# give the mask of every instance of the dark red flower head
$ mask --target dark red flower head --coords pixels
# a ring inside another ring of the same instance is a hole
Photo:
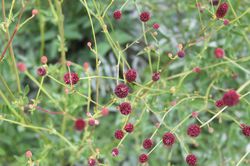
[[[114,156],[114,157],[119,155],[119,149],[118,148],[114,148],[112,151],[112,156]]]
[[[221,48],[217,48],[214,50],[214,54],[217,59],[220,59],[224,57],[225,53],[223,49]]]
[[[225,26],[229,24],[230,22],[228,19],[224,19],[223,23]]]
[[[160,79],[160,72],[156,72],[152,74],[152,80],[156,82],[157,81]]]
[[[186,163],[190,166],[195,166],[197,162],[197,157],[195,155],[191,154],[189,154],[186,158]]]
[[[139,161],[140,163],[144,163],[148,161],[148,155],[146,154],[141,154],[139,157]]]
[[[116,86],[114,91],[117,97],[122,98],[124,98],[128,95],[129,91],[129,87],[126,85],[122,83],[121,83]]]
[[[76,84],[79,80],[78,74],[73,72],[69,72],[65,74],[64,77],[64,82],[67,84]]]
[[[160,25],[158,23],[154,23],[153,26],[154,29],[156,30],[160,28]]]
[[[39,67],[37,70],[37,74],[40,76],[45,76],[47,72],[45,68],[43,67]]]
[[[132,112],[132,108],[130,103],[128,102],[124,102],[120,104],[119,107],[121,114],[126,115],[130,114]]]
[[[211,5],[216,6],[219,4],[219,0],[210,0]]]
[[[182,50],[181,50],[177,52],[178,57],[181,58],[185,57],[185,52]]]
[[[125,77],[128,82],[134,82],[135,81],[137,77],[137,73],[135,69],[131,69],[129,70],[125,73]]]
[[[140,19],[142,22],[146,22],[150,20],[150,16],[151,17],[149,12],[142,12],[140,15]]]
[[[152,139],[148,138],[143,141],[143,145],[144,149],[149,149],[153,147],[153,143],[154,144]]]
[[[124,130],[129,133],[133,132],[134,128],[134,125],[131,123],[129,123],[124,126]]]
[[[225,93],[222,99],[225,105],[230,106],[234,106],[238,104],[239,103],[239,99],[240,95],[234,90],[229,90],[229,91]]]
[[[116,130],[114,136],[115,134],[115,138],[121,140],[124,136],[124,132],[121,130]]]
[[[199,67],[194,67],[193,70],[193,72],[198,73],[202,72],[201,71],[201,68]]]
[[[220,108],[224,106],[224,104],[223,100],[217,100],[215,104],[216,106],[216,107]]]
[[[115,10],[117,11],[114,11],[113,15],[114,19],[118,20],[121,19],[122,15],[122,12],[119,10]]]
[[[200,126],[196,124],[192,124],[188,127],[187,132],[187,134],[192,137],[196,137],[200,134],[201,130]]]
[[[90,118],[88,121],[88,124],[91,126],[95,126],[96,122],[95,124],[95,119],[94,118]]]
[[[223,18],[226,14],[228,10],[228,5],[225,1],[224,3],[220,4],[218,8],[217,7],[216,16],[218,18]]]
[[[250,137],[250,126],[245,124],[242,124],[241,126],[242,132],[246,137]]]
[[[173,134],[169,132],[168,132],[164,134],[162,138],[163,144],[167,146],[172,146],[175,142],[175,138],[174,134]]]
[[[85,119],[80,118],[76,120],[75,123],[75,129],[79,131],[81,131],[85,128],[86,124],[84,120]]]
[[[88,165],[91,166],[95,166],[96,164],[96,160],[92,158],[91,157],[88,161]]]

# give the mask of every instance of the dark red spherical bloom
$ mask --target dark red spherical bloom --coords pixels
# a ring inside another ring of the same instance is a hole
[[[140,19],[142,22],[146,22],[150,20],[150,16],[151,17],[149,12],[142,12],[140,15]]]
[[[218,8],[217,7],[216,16],[218,18],[223,18],[226,14],[228,10],[228,5],[225,1],[224,3],[220,4]]]
[[[157,81],[160,79],[160,72],[156,72],[152,74],[152,80],[156,82]]]
[[[219,0],[210,0],[210,2],[213,6],[217,6],[219,4]]]
[[[202,72],[201,71],[201,68],[199,67],[195,67],[194,69],[193,67],[193,72],[198,73]]]
[[[229,24],[231,22],[227,19],[226,18],[223,22],[223,23],[225,26]]]
[[[65,74],[64,77],[64,82],[67,84],[76,84],[79,80],[78,74],[77,73],[69,72]]]
[[[125,77],[128,82],[134,82],[135,81],[137,77],[137,73],[135,69],[131,69],[129,70],[125,73]]]
[[[120,84],[118,84],[115,89],[114,91],[117,97],[122,98],[124,98],[128,95],[129,91],[129,87],[126,85],[122,83]]]
[[[114,11],[113,15],[114,19],[118,20],[121,19],[122,15],[122,12],[119,10],[115,10],[117,11]]]
[[[115,138],[121,140],[124,136],[124,132],[121,130],[116,130],[114,136],[115,134]]]
[[[129,133],[133,132],[134,128],[134,125],[131,123],[129,123],[124,126],[124,130]]]
[[[216,107],[220,108],[224,106],[224,104],[223,100],[217,100],[215,104],[216,106]]]
[[[160,25],[158,23],[154,23],[153,26],[154,29],[156,30],[160,28]]]
[[[112,151],[112,156],[114,156],[114,157],[119,155],[119,149],[118,148],[114,148]]]
[[[96,119],[92,118],[90,120],[89,118],[88,124],[91,126],[95,126],[95,120]]]
[[[91,158],[88,160],[88,165],[91,166],[95,166],[96,164],[96,160]]]
[[[132,108],[130,103],[128,102],[124,102],[120,104],[119,107],[121,114],[126,115],[130,114],[132,112]]]
[[[140,163],[144,163],[148,161],[148,155],[146,154],[141,154],[139,157],[139,161]]]
[[[144,149],[149,149],[153,147],[153,143],[154,144],[152,139],[148,138],[143,141],[143,145]]]
[[[250,126],[245,124],[242,124],[241,126],[242,132],[246,137],[250,137]]]
[[[75,123],[75,129],[79,131],[83,130],[85,128],[86,124],[84,120],[85,119],[80,118],[76,120]]]
[[[186,158],[186,163],[190,166],[195,166],[197,162],[197,157],[195,155],[191,154],[189,154]]]
[[[225,105],[229,106],[233,106],[238,104],[239,103],[239,99],[240,95],[234,90],[229,90],[229,91],[225,93],[222,99]]]
[[[164,134],[162,138],[163,144],[167,146],[172,146],[175,142],[175,138],[174,134],[173,134],[169,132],[168,132]]]
[[[201,130],[200,126],[196,124],[192,124],[188,127],[187,132],[187,134],[192,137],[196,137],[200,134]]]
[[[37,74],[40,76],[45,76],[47,72],[45,68],[43,67],[39,67],[37,70]]]
[[[217,48],[214,50],[214,54],[217,59],[223,58],[225,54],[223,49],[221,48]]]
[[[185,56],[185,52],[182,50],[180,50],[180,52],[179,50],[177,54],[179,58],[183,58]]]

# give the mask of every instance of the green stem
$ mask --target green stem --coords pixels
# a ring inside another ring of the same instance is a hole
[[[58,0],[55,0],[56,8],[58,27],[60,39],[60,45],[61,59],[61,63],[63,67],[64,70],[66,70],[66,66],[65,68],[66,62],[66,52],[65,43],[64,26],[64,16],[62,12],[62,2]]]
[[[12,113],[19,119],[23,122],[24,120],[17,112],[16,110],[12,108],[11,104],[6,97],[2,91],[0,89],[0,95],[1,97],[7,105]]]
[[[15,96],[14,95],[10,89],[4,78],[0,75],[0,80],[3,84],[5,88],[6,88],[10,95],[10,96],[12,99],[13,101],[15,98]]]

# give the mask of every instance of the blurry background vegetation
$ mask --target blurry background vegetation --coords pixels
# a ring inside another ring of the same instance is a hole
[[[123,9],[123,18],[118,22],[113,19],[112,15],[114,10],[119,9],[125,0],[116,0],[108,11],[105,20],[113,39],[117,41],[125,48],[126,44],[132,42],[142,34],[141,22],[138,18],[139,14],[135,7],[135,1],[141,11],[145,10],[152,12],[152,18],[148,24],[148,28],[154,23],[159,23],[160,27],[157,37],[157,42],[149,36],[150,45],[156,47],[161,57],[160,67],[168,66],[166,71],[161,74],[161,81],[154,88],[163,89],[167,91],[173,86],[180,85],[177,94],[163,93],[154,96],[149,95],[145,100],[157,114],[159,119],[162,115],[162,111],[169,107],[170,102],[195,93],[205,95],[212,80],[215,87],[226,89],[236,89],[250,78],[248,74],[229,63],[212,68],[204,70],[199,74],[189,74],[181,84],[182,77],[167,81],[168,76],[192,70],[196,66],[205,67],[223,61],[214,58],[213,52],[216,47],[224,47],[227,56],[234,60],[249,57],[249,45],[250,18],[249,12],[240,19],[216,32],[217,28],[223,25],[223,21],[214,21],[207,10],[200,14],[195,5],[198,1],[205,7],[212,11],[217,10],[209,4],[208,0],[131,0]],[[14,52],[17,60],[25,63],[29,70],[36,78],[40,79],[36,74],[36,69],[41,65],[40,56],[47,55],[49,62],[49,72],[61,81],[63,80],[63,75],[59,70],[59,63],[60,56],[57,23],[47,0],[31,0],[27,6],[21,21],[31,16],[31,10],[35,8],[39,10],[39,14],[19,30],[13,41]],[[80,158],[76,158],[75,154],[67,149],[67,145],[56,137],[42,132],[38,133],[22,127],[4,122],[0,122],[0,165],[24,165],[27,160],[24,156],[26,150],[31,149],[35,160],[39,160],[42,165],[66,165],[74,163],[76,165],[85,165],[91,152],[86,150]],[[177,132],[179,137],[183,140],[190,151],[198,156],[200,165],[208,166],[219,165],[223,166],[234,165],[245,153],[249,140],[241,135],[239,127],[234,123],[226,118],[222,118],[222,123],[215,119],[211,124],[215,131],[211,135],[205,127],[201,136],[194,140],[187,137],[185,131],[187,126],[195,121],[191,119],[182,126]],[[112,112],[110,116],[100,119],[100,125],[96,127],[93,136],[96,147],[101,147],[100,162],[104,161],[110,165],[115,165],[131,166],[136,165],[138,155],[142,152],[141,143],[146,138],[155,130],[156,117],[147,112],[132,136],[127,137],[121,148],[119,157],[115,158],[111,157],[111,151],[117,144],[113,137],[114,130],[122,126],[124,119],[116,110],[118,103],[109,108]],[[91,26],[84,6],[77,0],[64,0],[63,7],[65,35],[68,60],[81,65],[85,62],[89,62],[91,71],[95,71],[95,57],[88,49],[87,42],[92,41]],[[93,19],[101,63],[100,70],[102,75],[115,77],[116,67],[117,62],[112,50],[106,39],[98,22]],[[68,96],[62,93],[62,87],[47,78],[44,86],[59,103],[66,105],[69,113],[75,116],[82,116],[85,109],[87,101],[77,96]],[[126,57],[133,68],[139,72],[138,82],[142,83],[151,80],[151,75],[146,54],[144,53],[145,43],[141,40],[126,51]],[[171,150],[160,147],[153,152],[149,160],[149,165],[164,166],[169,162],[175,166],[185,165],[184,152],[180,144],[176,143]],[[166,124],[173,127],[191,112],[199,110],[204,106],[204,101],[200,100],[186,102],[177,107],[165,120]],[[191,40],[198,39],[197,34],[203,28],[201,24],[205,26],[211,25],[202,35],[214,34],[206,40],[186,49],[186,59],[176,60],[169,66],[168,52],[177,53],[179,43],[187,43]],[[18,100],[12,103],[15,108],[23,107],[29,104],[31,99],[35,97],[38,87],[23,74],[20,75],[24,89],[24,94],[17,94]],[[25,114],[31,123],[40,126],[52,126],[59,129],[62,121],[60,115],[52,115],[39,113]],[[226,110],[226,112],[242,123],[250,123],[250,104],[248,95],[240,105]],[[16,88],[14,75],[8,64],[9,52],[0,66],[0,73],[14,92]],[[235,1],[231,0],[232,6],[238,16],[234,16],[231,7],[226,17],[231,21],[250,9],[250,1],[246,0]],[[101,92],[100,103],[107,103],[113,94],[112,90],[117,82],[113,80],[101,79]],[[81,139],[80,134],[74,131],[72,121],[68,121],[65,136],[77,144]],[[17,0],[13,12],[13,19],[8,31],[13,32],[21,6],[21,1]],[[7,43],[3,29],[3,20],[1,14],[0,21],[0,52],[2,53]],[[40,97],[40,106],[53,110],[54,106],[45,95]],[[211,100],[218,100],[224,92],[214,88],[210,88]],[[8,108],[0,97],[0,112],[10,117]],[[96,0],[101,12],[109,5],[109,0]],[[213,115],[203,111],[200,115],[203,122]],[[144,107],[143,103],[138,103],[134,108],[139,115]],[[84,82],[77,86],[83,93],[87,93],[87,86]],[[5,10],[8,15],[12,1],[5,0]],[[86,75],[80,67],[72,69],[82,77]],[[249,59],[240,63],[245,69],[250,69]],[[155,139],[159,141],[166,129],[161,128]],[[207,109],[217,112],[212,101]],[[157,56],[152,56],[155,72]],[[89,7],[93,9],[92,0],[87,0]],[[137,116],[131,118],[131,122],[136,122]],[[92,88],[95,89],[95,81],[92,81]],[[237,73],[237,79],[231,78]],[[247,163],[241,165],[249,165],[250,156]],[[131,87],[134,91],[136,86]],[[0,88],[3,89],[2,82]]]

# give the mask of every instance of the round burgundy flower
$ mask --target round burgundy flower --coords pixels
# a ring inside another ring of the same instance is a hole
[[[153,143],[152,139],[148,138],[143,141],[143,145],[144,149],[148,149],[152,148],[154,143]]]
[[[242,132],[246,137],[250,137],[250,126],[248,125],[243,124],[242,126],[241,124],[242,128],[241,126]]]
[[[114,148],[112,151],[112,156],[114,156],[114,157],[119,155],[119,149],[118,148]]]
[[[130,69],[125,73],[125,77],[128,82],[134,82],[135,81],[137,77],[137,73],[135,69]]]
[[[220,108],[224,106],[224,104],[223,100],[217,100],[215,104],[216,106],[216,107]]]
[[[211,5],[216,6],[219,4],[219,0],[210,0]]]
[[[168,132],[164,134],[162,138],[163,144],[167,146],[172,146],[175,142],[175,138],[174,134],[173,134],[169,132]]]
[[[225,54],[223,49],[221,48],[217,48],[214,50],[214,54],[217,59],[219,59],[223,58]]]
[[[156,30],[160,28],[160,25],[158,23],[154,23],[153,26],[154,29]]]
[[[117,11],[114,11],[113,15],[114,19],[119,20],[120,20],[122,16],[122,12],[119,10],[115,10]]]
[[[119,107],[121,114],[126,115],[130,114],[132,112],[132,108],[130,103],[128,102],[124,102],[120,104]]]
[[[156,72],[152,74],[152,80],[156,82],[157,81],[160,79],[160,72]]]
[[[96,119],[92,118],[90,120],[89,118],[88,124],[91,126],[95,126],[95,120]]]
[[[142,22],[146,22],[150,20],[150,16],[151,17],[149,12],[142,12],[140,15],[140,19]]]
[[[229,90],[229,91],[225,93],[222,99],[225,105],[230,106],[230,107],[238,104],[239,103],[239,99],[240,95],[234,90]]]
[[[139,161],[140,163],[144,163],[148,161],[148,155],[146,154],[141,154],[139,157]]]
[[[198,73],[202,72],[201,71],[201,68],[199,67],[194,67],[193,70],[193,72]]]
[[[78,74],[73,72],[69,72],[65,74],[64,77],[64,82],[67,84],[76,84],[79,80]]]
[[[115,134],[115,138],[121,140],[124,136],[124,132],[121,130],[116,130],[114,136]]]
[[[217,7],[216,16],[218,18],[223,18],[226,14],[228,10],[228,5],[225,1],[224,3],[220,4],[218,8]]]
[[[80,118],[76,120],[75,123],[75,129],[79,131],[81,131],[85,128],[86,124],[84,120],[85,119]]]
[[[229,24],[231,22],[227,19],[226,18],[223,22],[223,23],[225,26]]]
[[[133,132],[134,128],[134,125],[131,123],[129,123],[124,126],[124,130],[129,133]]]
[[[188,127],[187,132],[187,134],[192,137],[196,137],[200,134],[201,130],[200,126],[196,124],[192,124]]]
[[[185,52],[182,50],[181,50],[177,52],[178,57],[181,58],[185,57]]]
[[[195,166],[197,161],[197,157],[195,155],[191,154],[189,154],[186,158],[186,163],[190,166]]]
[[[122,83],[120,84],[118,84],[115,88],[114,93],[115,93],[117,97],[122,98],[124,98],[128,95],[129,91],[129,87],[126,85]]]
[[[45,76],[47,72],[45,68],[43,67],[39,67],[37,70],[37,74],[40,76]]]
[[[92,158],[91,157],[88,161],[88,165],[91,166],[95,166],[96,164],[96,160]]]

